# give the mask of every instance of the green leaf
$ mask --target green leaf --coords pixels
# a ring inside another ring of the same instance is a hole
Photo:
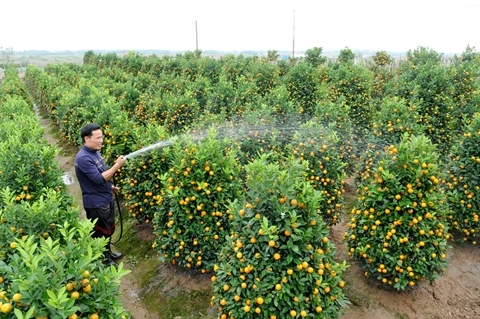
[[[299,249],[298,246],[294,245],[291,247],[291,248],[293,252],[294,252],[299,255],[303,255],[302,254]]]
[[[23,313],[17,308],[14,308],[14,313],[17,318],[17,319],[21,319],[28,318],[30,317],[24,317]]]

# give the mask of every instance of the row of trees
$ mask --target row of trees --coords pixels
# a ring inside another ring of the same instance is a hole
[[[218,60],[189,53],[175,57],[143,57],[133,53],[126,56],[85,54],[84,65],[52,65],[44,70],[29,68],[26,78],[32,95],[58,125],[68,142],[79,146],[78,129],[87,122],[97,122],[104,127],[104,156],[109,161],[160,140],[170,140],[172,146],[131,159],[118,177],[130,216],[140,223],[153,223],[156,236],[154,245],[168,262],[203,271],[214,271],[215,303],[219,306],[221,317],[277,316],[288,312],[293,317],[313,316],[317,312],[329,317],[339,316],[338,310],[345,302],[341,277],[346,265],[332,261],[333,248],[328,237],[328,228],[342,218],[344,176],[354,176],[359,188],[359,201],[349,218],[350,229],[345,238],[350,254],[365,262],[366,274],[401,291],[424,279],[433,280],[446,266],[446,243],[449,237],[475,241],[478,231],[478,150],[473,146],[478,142],[479,56],[470,48],[446,65],[439,53],[423,48],[408,52],[406,60],[395,68],[389,64],[390,58],[385,52],[378,52],[372,63],[365,66],[355,65],[347,51],[337,61],[273,61],[256,57],[226,56]]]
[[[78,218],[79,213],[62,180],[62,171],[54,157],[58,152],[44,137],[44,131],[39,122],[32,107],[32,102],[24,84],[19,78],[15,69],[8,68],[0,89],[0,221],[0,318],[100,318],[127,318],[128,314],[118,301],[120,278],[128,272],[121,269],[105,268],[102,262],[105,239],[91,239],[90,234],[93,230],[93,223]]]

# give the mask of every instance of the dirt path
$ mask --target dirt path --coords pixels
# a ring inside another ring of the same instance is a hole
[[[58,149],[58,153],[56,159],[60,167],[65,173],[64,180],[68,186],[68,191],[73,197],[80,209],[80,218],[85,218],[85,212],[82,207],[82,200],[80,187],[75,175],[74,166],[74,157],[76,150],[71,148],[66,147],[60,143],[54,134],[50,120],[44,117],[36,110],[36,114],[41,126],[44,128],[44,136],[47,141]],[[122,278],[122,282],[120,288],[122,306],[131,313],[133,319],[154,319],[142,305],[138,300],[137,285],[132,272]],[[124,262],[124,267],[128,269],[129,265]]]

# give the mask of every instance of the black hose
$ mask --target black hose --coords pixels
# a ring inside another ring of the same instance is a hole
[[[120,234],[118,239],[114,242],[112,242],[112,244],[116,244],[117,243],[121,240],[123,233],[123,217],[119,199],[117,193],[115,192],[114,194],[118,210],[119,215],[120,227]],[[112,177],[113,185],[116,185],[114,176]]]

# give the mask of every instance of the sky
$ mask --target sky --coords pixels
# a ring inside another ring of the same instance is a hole
[[[15,51],[36,50],[60,51],[95,50],[148,50],[193,51],[198,48],[203,51],[266,51],[271,50],[300,52],[315,47],[322,47],[324,52],[348,48],[354,51],[368,50],[394,52],[405,52],[424,46],[440,53],[462,53],[469,46],[480,50],[480,0],[328,0],[244,0],[240,1],[224,0],[51,0],[1,0],[0,5],[0,48],[11,48]]]

